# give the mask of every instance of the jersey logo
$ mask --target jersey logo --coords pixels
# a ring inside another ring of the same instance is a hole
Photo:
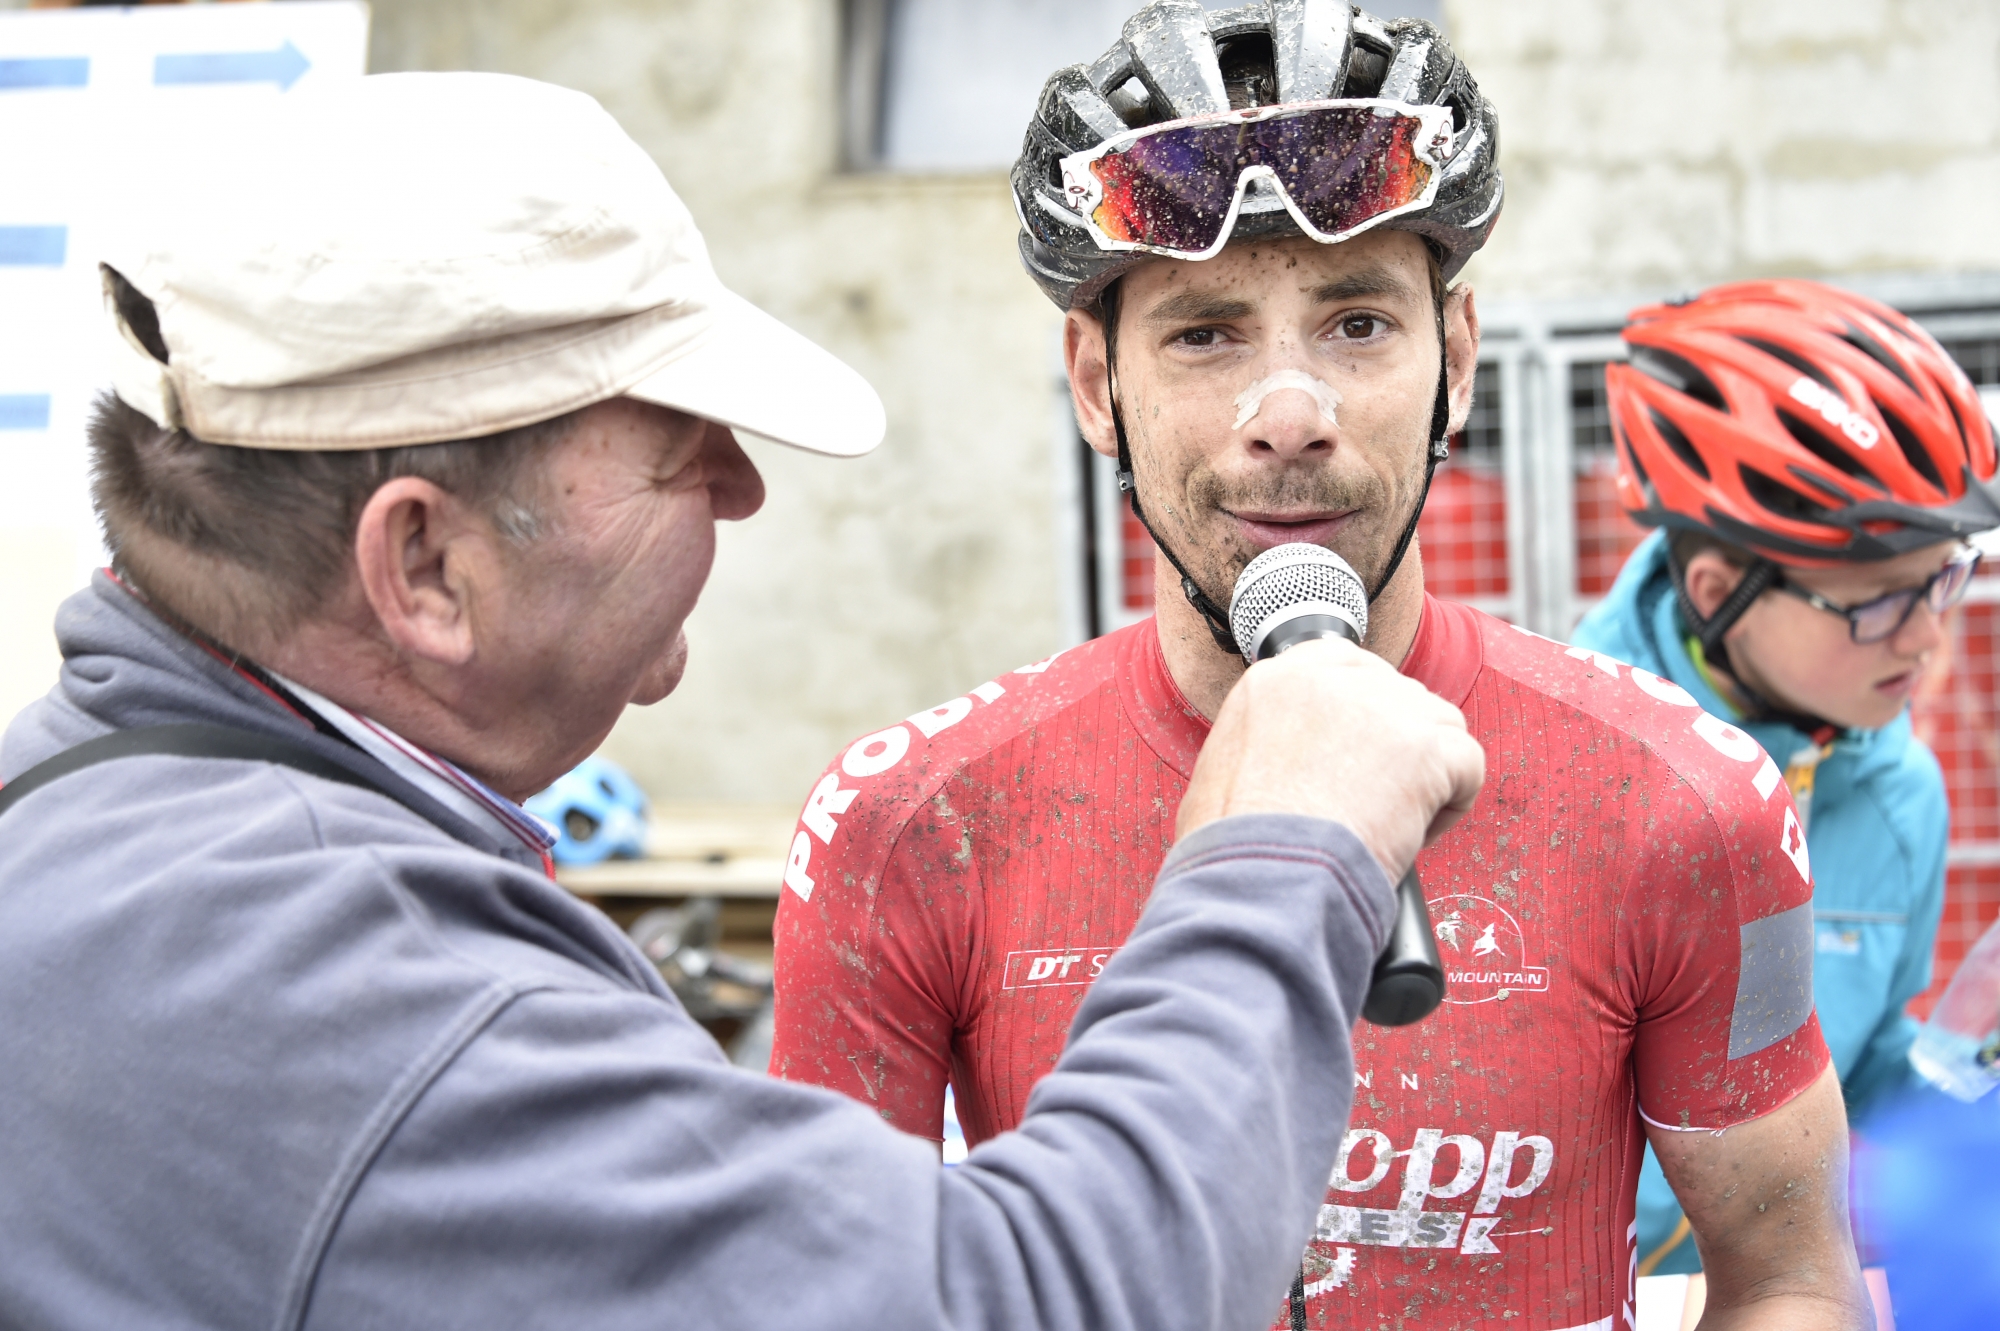
[[[1803,880],[1808,884],[1812,882],[1807,845],[1802,827],[1794,810],[1787,807],[1784,816],[1784,823],[1781,835],[1780,848],[1795,867]]]
[[[1006,990],[1040,987],[1087,986],[1100,974],[1109,957],[1119,949],[1115,946],[1046,949],[1009,952],[1006,956],[1002,976],[1001,989]]]
[[[1522,931],[1515,917],[1503,907],[1485,897],[1454,895],[1430,899],[1428,903],[1447,978],[1446,1003],[1473,1004],[1508,998],[1512,993],[1545,993],[1549,985],[1548,969],[1528,963]]]
[[[1329,1202],[1321,1207],[1314,1238],[1319,1243],[1408,1248],[1455,1248],[1466,1254],[1499,1254],[1503,1249],[1492,1240],[1519,1234],[1541,1235],[1549,1232],[1545,1226],[1498,1232],[1503,1204],[1532,1194],[1548,1180],[1556,1157],[1552,1141],[1543,1135],[1498,1131],[1489,1144],[1471,1135],[1449,1134],[1438,1128],[1419,1128],[1409,1149],[1394,1150],[1387,1133],[1360,1127],[1347,1131],[1328,1184],[1334,1193],[1369,1192],[1385,1181],[1396,1158],[1405,1161],[1399,1196],[1395,1207],[1358,1207]],[[1430,1199],[1451,1200],[1471,1194],[1470,1210],[1426,1208]],[[1453,1151],[1451,1173],[1439,1178],[1439,1154]],[[1363,1147],[1371,1163],[1357,1178]]]
[[[950,701],[907,718],[907,722],[861,737],[848,748],[841,759],[839,771],[826,774],[809,797],[787,857],[783,883],[805,901],[810,901],[816,882],[810,871],[813,857],[812,835],[830,849],[839,828],[838,816],[846,813],[860,789],[840,789],[841,773],[860,781],[880,775],[899,765],[911,750],[910,725],[929,741],[972,714],[974,698],[990,706],[1007,693],[1005,687],[991,680]],[[1027,674],[1046,670],[1055,657],[1036,665],[1025,667],[1014,673]]]
[[[1713,715],[1699,709],[1689,728],[1712,749],[1730,760],[1756,765],[1751,781],[1761,800],[1767,802],[1783,778],[1778,768],[1753,737]],[[1700,709],[1699,700],[1679,685],[1645,670],[1583,647],[1569,647],[1563,655],[1585,662],[1612,679],[1619,679],[1621,669],[1629,672],[1630,682],[1650,698],[1676,708]],[[1517,629],[1529,637],[1540,637],[1525,629]]]
[[[1880,434],[1876,427],[1862,417],[1838,394],[1827,389],[1809,377],[1799,377],[1789,389],[1788,396],[1803,406],[1818,413],[1825,422],[1838,429],[1851,441],[1864,450],[1872,449],[1879,441]]]

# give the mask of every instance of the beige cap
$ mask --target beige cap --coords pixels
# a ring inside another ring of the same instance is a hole
[[[120,398],[158,422],[215,443],[278,449],[347,450],[463,439],[518,427],[620,395],[666,405],[811,451],[847,457],[870,452],[885,432],[882,402],[858,372],[720,285],[695,222],[654,163],[591,97],[551,85],[490,73],[420,73],[373,76],[291,93],[281,111],[220,147],[184,145],[165,195],[135,206],[129,241],[110,241],[102,260],[154,303],[169,362],[155,360],[118,315],[113,385]]]

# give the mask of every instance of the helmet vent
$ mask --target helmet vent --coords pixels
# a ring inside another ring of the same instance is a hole
[[[1855,495],[1829,480],[1796,464],[1788,464],[1787,470],[1796,479],[1812,487],[1821,493],[1831,498],[1837,505],[1849,505],[1856,502]]]
[[[1785,518],[1816,523],[1825,522],[1831,515],[1827,508],[1788,486],[1752,468],[1738,464],[1739,476],[1750,497],[1764,508]]]
[[[1474,117],[1466,105],[1462,93],[1455,91],[1443,101],[1443,105],[1451,112],[1454,136],[1468,128],[1473,122]]]
[[[1894,375],[1913,391],[1919,391],[1908,373],[1877,340],[1850,322],[1846,327],[1847,331],[1841,335],[1843,340],[1875,361]]]
[[[1706,481],[1711,479],[1711,473],[1705,461],[1677,425],[1658,410],[1648,408],[1651,421],[1671,450],[1682,462]]]
[[[1218,63],[1232,110],[1274,104],[1278,101],[1273,44],[1268,33],[1257,32],[1248,34],[1219,43],[1217,50]]]
[[[1611,423],[1614,440],[1642,490],[1650,496],[1652,492],[1652,486],[1649,475],[1614,414]]]
[[[1153,123],[1160,118],[1153,113],[1150,92],[1137,76],[1133,76],[1106,94],[1106,100],[1113,110],[1128,127],[1137,128]]]
[[[1841,472],[1881,490],[1886,488],[1857,460],[1845,450],[1837,446],[1825,435],[1790,412],[1780,408],[1776,413],[1780,422],[1795,441],[1821,461]]]
[[[1720,412],[1728,413],[1730,408],[1719,388],[1705,373],[1691,362],[1673,353],[1639,344],[1630,348],[1630,359],[1633,366],[1658,381]]]
[[[1940,492],[1945,490],[1944,482],[1933,460],[1905,422],[1878,402],[1877,406],[1910,467]]]
[[[1790,349],[1763,339],[1739,335],[1739,340],[1769,355],[1810,378],[1829,390],[1838,394],[1840,390],[1825,371],[1801,355]]]
[[[1365,98],[1378,96],[1389,66],[1388,55],[1365,50],[1358,41],[1350,59],[1342,96],[1353,98]]]
[[[1965,420],[1951,394],[1947,392],[1943,397],[1958,431],[1961,443],[1969,457],[1974,449]],[[1990,420],[1982,417],[1978,423],[1979,427],[1984,428],[1995,443],[1996,447],[2000,447],[2000,428],[1996,428]]]

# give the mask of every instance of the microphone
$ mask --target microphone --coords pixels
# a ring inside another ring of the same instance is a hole
[[[1230,626],[1247,662],[1252,664],[1312,639],[1342,637],[1360,646],[1367,632],[1369,608],[1364,582],[1342,557],[1316,545],[1300,542],[1276,546],[1253,558],[1237,579],[1229,612]],[[1433,1012],[1445,994],[1445,975],[1417,873],[1413,866],[1397,887],[1397,911],[1390,938],[1376,961],[1362,1016],[1374,1025],[1390,1027],[1412,1024]]]

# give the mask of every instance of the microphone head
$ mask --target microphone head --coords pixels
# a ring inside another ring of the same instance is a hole
[[[1343,557],[1314,544],[1298,542],[1278,546],[1259,554],[1245,567],[1236,582],[1229,614],[1231,629],[1247,662],[1253,663],[1290,643],[1273,642],[1285,625],[1304,616],[1328,617],[1352,631],[1357,644],[1365,639],[1368,623],[1368,601],[1364,583]]]

